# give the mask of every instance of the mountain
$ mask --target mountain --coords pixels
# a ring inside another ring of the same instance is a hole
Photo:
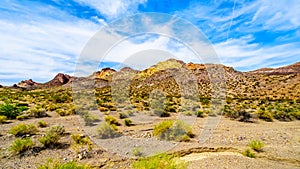
[[[276,75],[291,74],[299,74],[300,72],[300,62],[297,62],[297,63],[290,65],[282,67],[276,68],[263,68],[256,70],[250,72],[255,73],[256,73],[272,75]]]
[[[61,73],[58,73],[53,79],[48,82],[45,83],[41,86],[46,87],[56,87],[64,85],[70,83],[72,83],[73,79],[73,77],[69,75]]]

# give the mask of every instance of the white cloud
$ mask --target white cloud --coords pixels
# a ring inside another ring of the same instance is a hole
[[[114,19],[128,13],[132,12],[136,12],[139,4],[142,4],[146,2],[148,0],[74,0],[82,4],[87,5],[97,10],[102,14],[106,16],[106,17],[110,19]]]
[[[26,79],[30,78],[45,82],[51,79],[57,72],[70,73],[75,70],[74,69],[78,56],[88,40],[89,40],[100,27],[100,25],[96,24],[91,21],[77,18],[51,7],[48,8],[36,6],[29,7],[35,12],[28,13],[26,8],[19,4],[11,5],[15,8],[10,8],[11,12],[6,16],[0,16],[0,57],[0,83],[4,82],[8,79]],[[45,15],[38,14],[42,8],[43,12],[48,10],[54,13],[56,12],[60,17],[53,15],[52,17],[46,12]],[[19,13],[26,13],[26,15],[19,15]]]
[[[248,37],[243,37],[239,39],[231,39],[226,42],[219,43],[214,46],[220,58],[222,63],[229,66],[232,66],[240,70],[252,70],[257,69],[263,67],[271,67],[274,65],[283,65],[287,63],[292,63],[300,56],[300,51],[298,47],[300,44],[299,42],[293,42],[288,44],[284,44],[271,46],[265,46],[263,47],[258,44],[251,44],[252,36],[246,36]]]

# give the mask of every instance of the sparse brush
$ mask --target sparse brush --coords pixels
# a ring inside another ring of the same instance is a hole
[[[132,125],[132,121],[130,119],[126,118],[125,120],[124,118],[124,122],[126,126],[131,126]]]
[[[4,123],[7,119],[7,117],[5,116],[0,116],[0,124]]]
[[[86,126],[92,125],[93,123],[99,121],[99,119],[95,116],[90,114],[90,113],[87,112],[82,115],[82,116]]]
[[[105,120],[108,124],[113,125],[119,126],[120,124],[115,117],[111,116],[105,116]]]
[[[68,162],[64,163],[63,163],[59,160],[48,159],[46,163],[47,164],[43,164],[38,167],[38,169],[92,169],[92,167],[88,165],[84,164],[78,164],[77,162],[73,161]]]
[[[262,148],[264,145],[261,141],[257,140],[252,140],[249,144],[250,147],[254,150],[258,152],[261,152],[262,150]]]
[[[19,154],[24,152],[28,150],[33,147],[34,143],[31,138],[27,137],[25,138],[18,138],[14,141],[10,147],[10,149],[13,153],[14,154]]]
[[[18,137],[24,136],[27,135],[32,135],[36,134],[38,130],[37,129],[33,124],[28,124],[30,125],[24,124],[18,124],[20,125],[13,126],[9,131],[9,133],[14,135]]]
[[[246,149],[243,154],[248,157],[252,158],[256,158],[256,156],[254,152],[250,152],[252,151],[250,149]]]
[[[158,137],[159,139],[164,140],[183,141],[189,141],[191,137],[192,139],[194,136],[194,134],[193,134],[190,126],[183,121],[179,120],[175,121],[167,120],[168,121],[164,121],[156,125],[155,126],[153,130],[153,135]]]
[[[160,154],[147,158],[142,158],[132,163],[132,167],[135,169],[186,169],[188,164],[185,162],[179,160],[179,158],[172,155],[169,155],[165,153],[161,154]]]
[[[105,122],[103,123],[102,123],[98,129],[98,133],[100,138],[103,139],[113,138],[118,137],[121,135],[117,130],[117,127],[115,125],[111,125]]]
[[[39,139],[39,142],[45,147],[50,148],[48,147],[53,147],[57,144],[59,140],[63,135],[65,131],[65,129],[61,126],[52,126],[54,127],[50,127],[46,132],[46,135],[45,135]]]
[[[42,121],[38,121],[38,127],[42,128],[47,127],[47,123],[45,121],[41,120]]]

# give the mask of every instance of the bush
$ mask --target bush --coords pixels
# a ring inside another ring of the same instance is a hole
[[[54,161],[51,159],[47,161],[46,164],[41,165],[37,168],[40,169],[91,169],[93,168],[89,166],[84,164],[77,164],[76,162],[72,161],[64,163],[62,163],[58,160]]]
[[[141,151],[141,148],[140,147],[136,147],[132,150],[132,154],[135,156],[141,157],[143,154]]]
[[[273,115],[269,112],[267,111],[269,110],[259,109],[260,110],[256,111],[256,113],[260,119],[262,119],[269,122],[273,121]]]
[[[128,118],[130,116],[126,113],[122,112],[120,113],[119,114],[119,118],[122,119]]]
[[[204,111],[200,110],[199,109],[196,113],[197,117],[199,117],[203,118],[204,116]]]
[[[29,112],[30,116],[38,118],[42,117],[46,117],[47,116],[46,109],[42,108],[33,108],[29,109]]]
[[[264,145],[261,141],[257,140],[252,140],[249,144],[250,147],[254,150],[258,152],[262,151],[262,148]]]
[[[135,169],[186,169],[187,167],[187,163],[181,161],[176,157],[172,155],[169,155],[165,153],[157,155],[147,158],[143,158],[136,161],[132,163],[132,167]]]
[[[117,133],[117,127],[115,125],[111,125],[105,122],[103,123],[102,123],[98,129],[98,133],[100,138],[103,139],[113,138],[118,137],[121,135],[118,131]]]
[[[1,114],[0,119],[0,124],[4,123],[7,119],[7,117],[6,116],[2,116]]]
[[[41,120],[42,121],[38,121],[38,127],[42,128],[47,127],[47,123],[46,122]]]
[[[9,133],[14,135],[18,137],[28,135],[32,135],[36,134],[38,130],[37,129],[33,124],[28,125],[24,124],[20,124],[18,125],[17,125],[13,127],[9,130]]]
[[[49,148],[49,147],[53,147],[57,144],[59,140],[63,135],[65,131],[65,129],[61,126],[54,126],[50,128],[46,131],[46,135],[40,138],[39,141],[39,142],[44,145],[42,146]]]
[[[256,156],[254,152],[253,151],[252,153],[250,149],[246,149],[244,153],[243,154],[248,157],[252,158],[256,158]]]
[[[115,117],[111,116],[105,116],[105,121],[110,125],[116,125],[116,126],[120,125],[120,124]]]
[[[132,125],[132,121],[130,119],[126,118],[125,120],[124,118],[124,122],[126,126],[131,126]]]
[[[71,136],[73,140],[76,144],[85,145],[91,145],[92,144],[90,139],[87,137],[83,135],[78,134],[75,134],[71,135]]]
[[[13,153],[14,154],[19,154],[24,152],[28,150],[33,147],[34,143],[31,138],[25,137],[27,138],[18,138],[14,141],[10,147],[10,149]]]
[[[21,121],[25,119],[29,119],[29,116],[25,114],[24,114],[17,116],[16,119]]]
[[[95,116],[94,116],[87,112],[88,113],[84,113],[82,116],[84,121],[85,121],[85,125],[87,126],[91,125],[95,122],[99,121],[99,119]]]
[[[8,103],[0,105],[0,115],[5,116],[10,119],[14,119],[22,113],[20,112],[22,112],[28,109],[26,106],[20,106],[13,104]]]
[[[153,134],[154,136],[158,136],[159,139],[164,140],[183,141],[189,141],[190,139],[190,138],[194,137],[194,134],[193,134],[190,126],[188,125],[183,121],[179,120],[175,121],[168,120],[160,123],[154,127]]]
[[[153,111],[155,115],[157,115],[161,117],[169,117],[170,115],[170,113],[164,110],[158,109],[154,109]]]

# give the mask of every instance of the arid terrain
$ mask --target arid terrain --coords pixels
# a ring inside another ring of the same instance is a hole
[[[145,70],[139,71],[127,67],[118,71],[108,68],[103,69],[87,77],[74,77],[60,73],[47,83],[37,83],[30,79],[11,86],[0,86],[0,163],[2,168],[42,168],[51,165],[73,164],[82,165],[87,168],[148,168],[144,166],[159,168],[234,168],[300,168],[300,62],[287,66],[273,69],[265,68],[248,72],[240,72],[223,65],[185,63],[181,61],[171,59],[164,62],[160,62]],[[202,133],[207,131],[212,133],[205,142],[198,141],[202,139]],[[207,123],[210,119],[215,119],[212,123]],[[167,154],[158,155],[165,150]]]

